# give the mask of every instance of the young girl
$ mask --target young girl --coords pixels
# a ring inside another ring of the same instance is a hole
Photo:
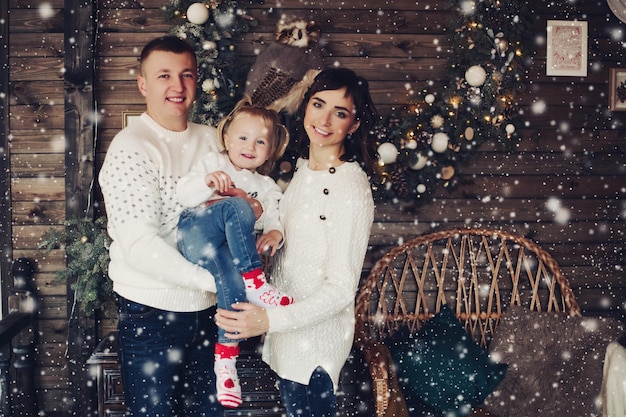
[[[374,140],[370,135],[377,117],[368,89],[368,82],[348,69],[328,68],[318,74],[306,94],[301,107],[299,123],[301,130],[298,137],[302,158],[279,206],[280,216],[285,232],[285,244],[278,256],[272,276],[274,285],[294,296],[299,302],[277,309],[266,309],[247,303],[238,303],[234,312],[219,309],[216,318],[218,326],[227,331],[229,337],[251,337],[267,332],[263,350],[263,358],[277,374],[282,401],[288,416],[319,417],[335,417],[337,412],[336,394],[340,372],[350,352],[354,334],[354,303],[373,220],[374,206],[370,185],[366,172],[372,169],[376,156]]]
[[[187,208],[181,213],[178,229],[178,245],[181,252],[187,259],[207,269],[214,275],[217,287],[218,306],[228,309],[234,303],[245,300],[263,307],[273,307],[292,303],[293,299],[280,292],[266,281],[258,253],[269,249],[272,256],[283,240],[283,229],[278,216],[278,203],[282,195],[281,188],[267,174],[276,160],[284,153],[288,140],[287,129],[279,123],[277,112],[253,105],[245,98],[239,102],[231,113],[218,124],[218,137],[225,151],[209,153],[185,176],[179,180],[176,191],[179,202]],[[226,338],[223,331],[219,331],[215,352],[215,368],[218,401],[225,407],[234,408],[241,404],[241,389],[236,372],[236,359],[239,353],[238,341]],[[253,207],[260,204],[262,213],[257,221]],[[262,233],[257,242],[256,232]]]

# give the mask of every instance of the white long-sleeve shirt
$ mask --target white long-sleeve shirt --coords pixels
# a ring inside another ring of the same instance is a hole
[[[209,200],[223,198],[217,193],[215,188],[207,186],[205,179],[207,174],[217,171],[223,171],[228,174],[236,187],[245,191],[249,196],[258,200],[264,209],[260,218],[255,222],[255,230],[266,233],[272,230],[277,230],[284,234],[282,225],[279,219],[278,204],[282,196],[282,191],[272,178],[246,169],[238,170],[224,153],[210,152],[203,157],[199,163],[194,166],[188,174],[181,178],[177,185],[177,197],[182,205],[186,207],[194,207]]]
[[[309,170],[306,160],[299,160],[298,168],[279,205],[281,220],[285,229],[285,244],[277,260],[272,276],[272,283],[295,298],[295,304],[266,310],[270,321],[270,327],[263,349],[263,358],[280,377],[307,385],[311,375],[318,365],[323,367],[333,380],[335,390],[338,385],[339,375],[352,347],[354,332],[354,304],[374,215],[374,205],[369,182],[364,172],[357,163],[346,162],[335,168],[334,172]]]
[[[111,238],[109,275],[113,282],[113,288],[119,295],[136,302],[164,310],[182,312],[203,310],[215,304],[216,285],[213,276],[206,270],[186,260],[179,252],[176,241],[176,228],[183,206],[178,203],[175,193],[176,182],[184,175],[208,152],[219,150],[216,128],[190,123],[184,132],[167,131],[145,113],[116,135],[107,152],[99,177],[99,182],[103,193],[108,222],[107,227]]]

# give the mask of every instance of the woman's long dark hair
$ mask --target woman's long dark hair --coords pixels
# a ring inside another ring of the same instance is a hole
[[[339,159],[343,161],[357,161],[369,176],[373,171],[373,165],[377,159],[377,153],[375,145],[374,128],[378,120],[378,115],[370,94],[368,82],[353,71],[345,68],[328,68],[321,71],[308,89],[299,107],[296,125],[296,141],[295,145],[300,157],[309,158],[309,141],[303,125],[304,116],[309,100],[319,91],[346,89],[346,97],[352,97],[355,108],[355,119],[361,122],[359,128],[353,133],[347,136],[344,142],[345,152]]]

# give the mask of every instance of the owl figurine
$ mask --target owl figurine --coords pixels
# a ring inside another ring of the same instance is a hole
[[[289,114],[294,114],[301,101],[304,92],[314,77],[324,67],[319,41],[321,33],[319,26],[313,21],[295,17],[287,18],[283,16],[276,26],[274,41],[262,52],[257,57],[247,76],[245,94],[251,97],[253,103]]]

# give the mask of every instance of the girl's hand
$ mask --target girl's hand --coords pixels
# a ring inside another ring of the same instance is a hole
[[[205,182],[208,186],[213,188],[221,195],[226,192],[234,186],[233,182],[230,176],[226,173],[222,171],[216,171],[206,175]]]
[[[278,245],[279,245],[283,238],[282,233],[276,230],[272,230],[267,233],[260,236],[257,240],[256,246],[257,248],[257,252],[261,254],[271,249],[270,256],[274,256],[277,250]]]
[[[218,327],[226,331],[226,337],[233,339],[243,339],[258,336],[266,333],[269,329],[269,319],[265,310],[261,307],[248,303],[243,303],[239,302],[232,305],[233,310],[218,309],[215,318]]]

